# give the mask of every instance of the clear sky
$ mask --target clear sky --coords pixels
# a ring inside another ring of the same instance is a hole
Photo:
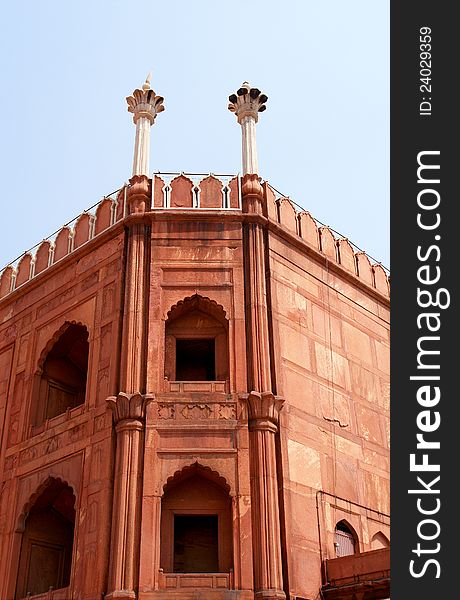
[[[125,100],[152,70],[152,88],[165,98],[165,112],[158,115],[151,137],[151,171],[238,173],[241,169],[241,132],[234,116],[227,111],[228,98],[245,79],[268,95],[267,110],[260,117],[257,131],[260,175],[323,222],[337,230],[382,263],[389,267],[389,0],[251,0],[215,1],[93,0],[26,0],[1,3],[0,69],[1,169],[0,268],[124,183],[131,175],[134,128]]]

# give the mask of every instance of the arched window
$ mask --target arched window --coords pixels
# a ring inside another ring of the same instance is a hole
[[[229,378],[228,359],[228,322],[222,307],[208,299],[198,295],[194,295],[177,304],[169,313],[165,329],[165,379],[169,381],[225,381]]]
[[[336,524],[335,535],[335,539],[334,543],[337,557],[341,557],[355,554],[357,551],[357,540],[356,535],[350,526],[343,520]]]
[[[29,595],[35,595],[47,592],[50,588],[57,589],[67,587],[70,581],[75,518],[75,497],[71,488],[60,480],[50,479],[48,484],[34,502],[25,519],[21,545],[16,591],[15,598],[19,600]]]
[[[81,325],[67,323],[61,334],[44,358],[40,372],[37,378],[34,397],[34,412],[33,425],[37,426],[42,424],[47,419],[52,418],[84,403],[86,388],[89,349],[87,329]]]
[[[229,573],[232,567],[232,534],[231,501],[228,492],[216,474],[196,464],[186,468],[174,477],[165,488],[161,510],[161,566],[165,573]]]

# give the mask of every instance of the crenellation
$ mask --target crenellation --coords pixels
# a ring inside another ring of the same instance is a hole
[[[297,235],[298,234],[297,219],[297,213],[296,209],[288,197],[285,198],[281,198],[277,201],[278,205],[279,213],[279,221],[281,225],[282,225]]]
[[[314,219],[308,211],[304,211],[299,213],[298,217],[299,221],[299,228],[300,236],[314,247],[318,249],[320,248],[319,239],[319,233],[317,225]]]
[[[0,276],[0,299],[8,294],[9,294],[12,288],[13,274],[14,270],[12,266],[8,265],[3,271]]]
[[[357,266],[357,273],[360,278],[366,283],[371,286],[375,287],[373,271],[372,266],[368,257],[365,253],[361,251],[356,253],[355,255]]]
[[[153,195],[153,199],[152,206],[155,208],[163,208],[165,205],[164,196],[164,192],[165,182],[159,175],[154,175],[152,179]]]
[[[180,174],[171,181],[170,185],[171,189],[170,202],[169,206],[172,208],[194,208],[193,197],[194,182],[189,178],[182,174]]]
[[[51,247],[51,242],[48,240],[44,240],[37,249],[35,257],[35,269],[34,274],[37,275],[48,267],[50,263]]]
[[[387,275],[385,271],[381,265],[377,263],[373,265],[374,276],[375,286],[377,290],[386,295],[389,295],[389,280]]]
[[[112,225],[112,221],[114,214],[114,201],[110,198],[104,198],[98,205],[96,209],[95,216],[94,236],[96,236],[103,231],[107,229]]]
[[[16,289],[27,281],[29,280],[30,276],[32,257],[31,253],[27,253],[22,256],[19,262],[17,267],[17,271],[15,283],[15,289]]]
[[[70,235],[71,231],[69,227],[65,225],[59,232],[56,237],[54,244],[54,254],[53,263],[57,262],[68,254],[69,252]]]
[[[337,247],[336,240],[330,228],[324,226],[319,228],[320,242],[321,251],[330,259],[338,263]]]
[[[240,195],[241,197],[240,190],[240,181],[238,176],[236,176],[231,178],[227,185],[230,190],[230,204],[229,208],[233,209],[237,209],[241,208]]]
[[[47,239],[43,241],[4,268],[0,275],[0,298],[4,297],[17,288],[38,275],[110,227],[123,217],[124,205],[124,187],[118,193],[115,200],[111,196],[105,197],[94,207],[84,212]]]
[[[265,181],[264,186],[268,217],[272,220],[283,225],[327,256],[331,260],[341,265],[350,272],[359,277],[364,282],[385,295],[389,295],[388,275],[385,270],[379,263],[372,265],[368,256],[361,250],[355,251],[347,238],[340,237],[330,228],[324,225],[318,226],[319,222],[314,219],[308,211],[297,211],[293,203],[289,198],[283,197],[276,198],[273,188]],[[374,274],[375,266],[377,268],[378,286]]]
[[[263,184],[264,194],[267,207],[267,213],[269,218],[274,221],[279,222],[279,216],[277,200],[276,196],[272,188],[266,180]]]
[[[355,275],[357,275],[356,261],[355,257],[355,253],[352,246],[347,238],[342,238],[337,241],[338,247],[338,256],[340,264],[346,269]]]
[[[199,207],[204,209],[209,208],[224,208],[223,187],[222,182],[213,175],[211,174],[201,180],[199,185],[200,193],[200,200]]]
[[[126,210],[126,196],[127,186],[125,185],[120,189],[116,195],[115,200],[115,217],[112,222],[112,224],[121,220],[122,220],[127,213]]]
[[[90,215],[87,213],[82,213],[78,218],[76,222],[74,227],[73,238],[73,249],[76,249],[85,243],[90,240]]]

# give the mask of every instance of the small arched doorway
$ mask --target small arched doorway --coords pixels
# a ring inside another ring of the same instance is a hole
[[[358,550],[358,546],[356,533],[346,521],[343,520],[338,522],[335,529],[334,544],[337,557],[341,557],[355,554]]]
[[[223,479],[210,470],[196,464],[184,469],[166,484],[161,506],[161,542],[160,565],[165,573],[229,573],[232,569],[232,532],[231,499]]]
[[[36,498],[25,517],[21,545],[15,599],[19,599],[47,592],[50,588],[57,589],[68,587],[70,580],[75,521],[75,496],[71,488],[65,483],[57,479],[51,478]]]

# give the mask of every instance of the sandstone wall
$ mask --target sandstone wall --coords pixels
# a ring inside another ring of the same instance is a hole
[[[32,498],[49,478],[59,479],[71,486],[76,497],[77,521],[75,525],[74,553],[71,586],[79,590],[78,598],[94,598],[104,592],[108,558],[113,459],[112,419],[105,402],[107,396],[116,392],[117,349],[119,332],[123,244],[124,237],[122,228],[115,225],[110,236],[91,239],[81,249],[84,239],[78,236],[83,227],[81,218],[76,228],[75,245],[69,255],[60,257],[59,264],[48,265],[23,287],[17,279],[15,288],[0,302],[0,429],[2,433],[0,463],[0,598],[7,600],[14,598],[15,582],[11,573],[16,573],[20,548],[21,528]],[[86,403],[46,421],[38,431],[32,429],[30,420],[33,383],[39,360],[49,343],[67,321],[83,325],[89,330],[89,359]],[[39,249],[36,265],[40,266],[43,244]],[[18,274],[23,273],[19,265]]]

